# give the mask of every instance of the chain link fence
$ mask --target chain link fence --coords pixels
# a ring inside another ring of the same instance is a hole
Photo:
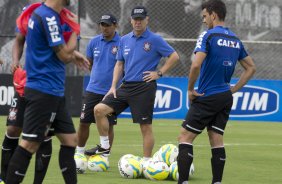
[[[167,74],[169,76],[186,77],[188,74],[195,45],[198,36],[206,27],[202,25],[201,12],[201,6],[202,0],[76,0],[72,2],[71,10],[78,14],[81,26],[81,39],[79,45],[79,50],[84,53],[89,40],[94,36],[100,33],[97,23],[101,15],[105,13],[112,13],[118,18],[119,22],[118,32],[122,35],[126,34],[131,31],[130,16],[131,9],[137,5],[143,5],[147,7],[150,17],[149,26],[152,31],[161,35],[173,46],[180,56],[180,61],[174,69]],[[253,58],[257,66],[257,72],[254,78],[261,79],[281,79],[280,70],[282,54],[282,0],[225,0],[227,7],[226,25],[237,34],[240,39],[244,41],[244,45],[249,53]],[[19,4],[17,0],[0,0],[0,16],[6,17],[7,11],[7,7],[14,15],[10,18],[1,18],[1,25],[5,31],[0,30],[0,48],[1,46],[0,56],[5,62],[1,72],[5,73],[9,73],[9,65],[11,61],[11,52],[12,40],[14,35],[13,31],[15,27],[14,22],[21,9],[29,1],[23,0]],[[72,65],[67,66],[67,75],[85,75]],[[238,77],[242,71],[238,64],[234,77]],[[160,64],[163,64],[163,59]]]

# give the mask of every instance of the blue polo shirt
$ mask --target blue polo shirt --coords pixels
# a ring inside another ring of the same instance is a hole
[[[63,37],[59,14],[52,9],[48,7],[44,4],[43,4],[36,9],[29,20],[28,31],[26,38],[26,42],[27,46],[26,51],[26,59],[25,68],[27,72],[27,81],[26,86],[33,89],[49,94],[57,96],[64,96],[65,72],[65,64],[61,61],[59,59],[53,49],[53,47],[66,43],[65,42]]]
[[[87,57],[91,59],[93,62],[93,66],[91,70],[90,80],[86,89],[86,91],[104,95],[108,92],[110,88],[112,83],[113,73],[114,67],[116,63],[116,56],[120,39],[119,33],[115,33],[115,35],[112,40],[108,41],[104,39],[103,35],[101,34],[95,37],[91,40],[90,41],[87,47],[86,53]]]
[[[199,36],[194,52],[203,52],[207,54],[205,59],[202,64],[200,73],[198,91],[200,93],[205,93],[205,96],[223,92],[230,90],[230,81],[232,76],[237,62],[243,59],[248,56],[248,55],[242,43],[232,31],[225,27],[219,26],[204,32]]]
[[[129,82],[134,82],[143,81],[143,71],[155,71],[159,62],[162,57],[167,57],[171,55],[175,51],[161,36],[156,34],[152,32],[147,28],[145,32],[139,37],[135,36],[133,32],[130,33],[122,37],[120,43],[117,56],[117,60],[124,62],[124,70],[125,74],[123,80]]]

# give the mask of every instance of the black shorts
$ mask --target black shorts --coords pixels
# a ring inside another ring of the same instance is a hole
[[[24,116],[24,120],[22,138],[26,140],[42,142],[47,135],[49,135],[49,130],[53,128],[55,134],[57,133],[70,134],[75,133],[75,129],[71,117],[68,112],[66,106],[64,97],[60,97],[48,94],[26,87],[25,89],[26,109]]]
[[[183,128],[194,133],[199,134],[203,131],[206,126],[208,130],[212,130],[222,135],[224,134],[225,127],[229,117],[233,102],[233,99],[231,91],[220,93],[201,98],[197,98],[193,100],[189,110],[184,121],[182,125]]]
[[[92,92],[88,92],[86,91],[84,96],[82,108],[80,118],[80,122],[83,123],[95,123],[94,111],[93,111],[95,106],[99,103],[101,102],[104,97],[104,95],[98,94]],[[110,114],[112,115],[108,115],[108,119],[110,124],[114,125],[117,124],[117,118],[115,114]]]
[[[122,112],[129,106],[130,108],[134,124],[135,123],[146,124],[150,124],[152,123],[154,103],[157,86],[155,81],[151,82],[125,82],[116,90],[117,98],[115,98],[112,94],[107,96],[101,103],[105,104],[113,108],[116,114],[118,115]]]
[[[12,100],[12,103],[9,110],[9,116],[8,114],[6,125],[9,126],[14,126],[22,128],[23,126],[24,113],[26,104],[25,99],[25,98],[20,96],[16,91],[15,94]]]

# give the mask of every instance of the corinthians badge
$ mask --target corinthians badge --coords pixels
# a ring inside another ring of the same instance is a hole
[[[111,51],[113,55],[114,54],[117,54],[118,48],[117,46],[113,46]]]
[[[149,42],[145,42],[144,45],[144,50],[148,52],[149,51],[151,50],[151,44]]]

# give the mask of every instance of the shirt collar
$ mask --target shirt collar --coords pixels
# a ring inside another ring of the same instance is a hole
[[[115,34],[113,38],[111,38],[113,39],[108,42],[112,42],[111,41],[117,42],[120,36],[119,35],[116,31]],[[104,38],[103,34],[101,34],[100,39],[102,41],[106,41]]]
[[[145,31],[144,31],[140,37],[147,38],[148,37],[150,33],[150,29],[147,27]],[[136,37],[133,31],[130,33],[131,38],[132,37]]]

